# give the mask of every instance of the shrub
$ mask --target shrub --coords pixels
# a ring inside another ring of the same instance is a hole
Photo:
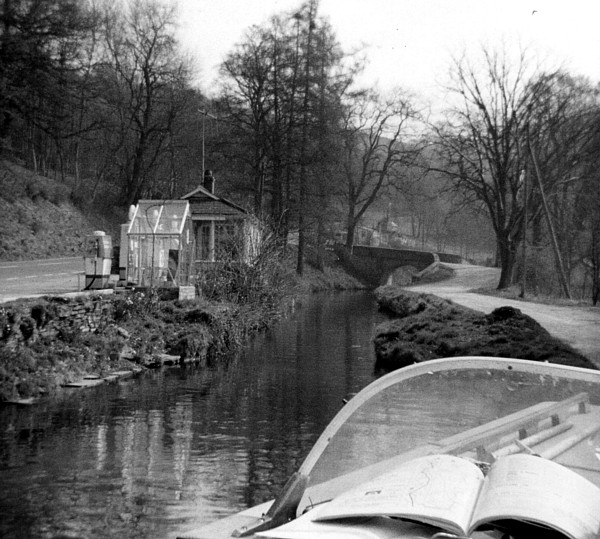
[[[56,184],[50,196],[50,202],[58,206],[64,204],[70,200],[70,192],[69,188],[65,186],[60,184]]]
[[[42,190],[40,183],[33,179],[30,178],[25,181],[24,188],[26,196],[30,198],[31,200],[36,201],[41,196]]]
[[[46,228],[45,224],[39,221],[35,220],[31,225],[31,228],[34,235],[37,235],[44,232]]]
[[[195,276],[200,295],[209,300],[230,302],[240,305],[255,304],[272,305],[278,302],[284,295],[287,273],[281,258],[282,251],[280,238],[265,225],[258,233],[260,240],[255,242],[253,246],[253,255],[250,260],[242,261],[236,255],[230,255],[213,264],[208,264]],[[241,245],[234,245],[224,250],[229,253],[239,253],[244,251]],[[235,243],[242,240],[234,237],[230,242]]]
[[[123,297],[115,299],[113,303],[114,309],[114,317],[116,322],[129,320],[132,316],[136,316],[145,314],[156,313],[159,307],[159,303],[158,292],[154,289],[149,288],[142,291],[135,291]]]

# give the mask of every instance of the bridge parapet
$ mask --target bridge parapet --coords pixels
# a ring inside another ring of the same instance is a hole
[[[405,266],[413,267],[418,272],[422,272],[428,268],[433,267],[439,262],[439,256],[433,252],[383,247],[375,247],[355,245],[351,254],[343,246],[336,246],[335,250],[342,262],[348,270],[363,281],[374,286],[385,284],[390,276],[397,268]]]
[[[363,258],[389,262],[393,263],[395,268],[401,266],[414,266],[419,272],[434,263],[438,259],[435,253],[424,251],[404,249],[399,249],[384,247],[374,247],[357,245],[353,247],[352,255]]]

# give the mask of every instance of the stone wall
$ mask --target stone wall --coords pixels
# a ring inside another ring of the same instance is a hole
[[[415,250],[378,247],[354,246],[352,253],[354,256],[369,260],[373,260],[381,265],[385,265],[387,272],[399,266],[412,266],[419,272],[434,263],[438,256],[432,252]]]
[[[386,283],[393,272],[400,267],[410,268],[415,273],[421,272],[439,262],[438,255],[430,252],[413,250],[378,247],[354,246],[352,253],[348,252],[344,246],[336,245],[334,250],[345,269],[363,282],[372,286],[379,286]]]
[[[459,264],[463,263],[463,257],[459,255],[444,253],[437,253],[439,257],[440,262],[444,263],[448,263]]]
[[[0,322],[1,326],[0,339],[11,342],[15,344],[19,342],[32,342],[41,336],[46,337],[55,337],[66,332],[92,332],[99,331],[114,321],[114,310],[112,298],[99,295],[87,295],[74,298],[52,297],[33,300],[22,300],[18,302],[6,304],[0,307]]]

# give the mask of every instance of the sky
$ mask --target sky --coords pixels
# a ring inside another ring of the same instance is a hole
[[[399,87],[428,99],[434,99],[441,85],[447,82],[452,57],[478,49],[483,45],[494,47],[501,43],[525,46],[548,68],[562,66],[575,75],[585,75],[595,82],[600,81],[600,0],[320,0],[319,14],[329,20],[343,48],[348,51],[364,45],[368,64],[360,82],[386,91]],[[251,25],[263,25],[272,15],[297,9],[303,0],[179,0],[179,37],[184,50],[194,57],[197,70],[196,80],[201,88],[209,94],[214,87],[218,66],[235,45],[243,40],[244,33]]]

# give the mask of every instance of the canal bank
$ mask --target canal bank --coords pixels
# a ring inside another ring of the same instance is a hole
[[[483,268],[478,266],[451,264],[454,274],[453,278],[433,283],[421,284],[410,287],[411,291],[435,295],[479,312],[490,313],[495,309],[506,306],[516,309],[535,320],[554,337],[558,339],[595,364],[596,368],[600,368],[600,306],[594,306],[588,303],[552,298],[539,298],[543,301],[536,301],[536,297],[528,293],[525,300],[514,295],[510,297],[498,296],[495,289],[499,278],[499,268]]]
[[[114,380],[114,373],[135,373],[169,364],[197,363],[204,366],[221,360],[241,347],[250,336],[269,327],[284,315],[288,309],[316,291],[364,288],[360,283],[335,266],[329,266],[322,272],[309,267],[301,279],[288,272],[284,286],[268,287],[251,301],[201,298],[191,301],[166,300],[154,290],[141,290],[109,295],[87,294],[72,298],[61,296],[25,299],[4,304],[0,308],[0,402],[29,403],[33,400],[58,394],[63,387],[75,384],[86,387],[107,380]]]
[[[438,296],[417,291],[425,287],[406,289],[395,286],[379,287],[375,292],[380,308],[390,314],[392,319],[378,327],[374,342],[377,368],[383,371],[389,371],[415,363],[440,358],[467,356],[503,357],[548,362],[591,369],[598,368],[593,360],[582,354],[550,332],[533,318],[520,310],[514,303],[508,305],[502,301],[495,303],[491,309],[481,312]]]
[[[387,318],[378,309],[371,292],[318,293],[304,298],[301,308],[295,308],[266,331],[256,333],[238,353],[205,368],[195,364],[149,371],[146,375],[85,390],[64,390],[60,399],[44,399],[38,406],[0,408],[0,471],[4,488],[0,495],[0,536],[10,538],[90,537],[101,538],[122,537],[167,538],[273,497],[314,444],[317,437],[346,399],[374,379],[372,339],[375,327]]]

